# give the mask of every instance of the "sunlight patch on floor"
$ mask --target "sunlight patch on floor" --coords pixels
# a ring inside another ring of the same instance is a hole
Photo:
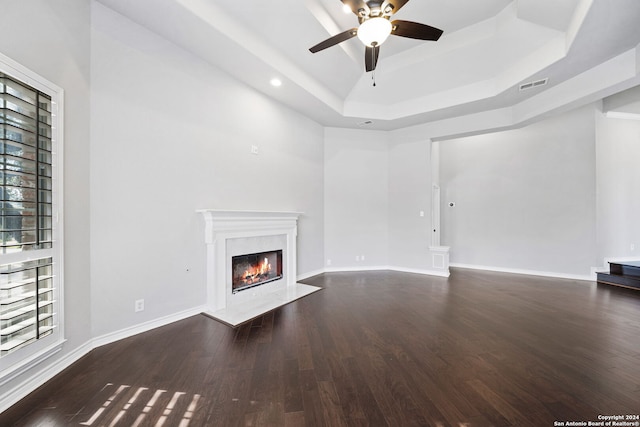
[[[105,426],[114,427],[125,424],[120,422],[125,417],[130,420],[135,417],[133,424],[129,423],[132,427],[137,427],[143,424],[158,427],[163,427],[171,416],[173,424],[182,427],[188,427],[198,406],[201,397],[198,393],[191,395],[185,392],[176,392],[172,394],[166,390],[159,389],[154,391],[146,387],[133,388],[128,385],[117,386],[108,382],[99,393],[110,392],[100,407],[96,409],[88,420],[79,424],[86,426]],[[179,424],[175,424],[177,419],[179,419]]]

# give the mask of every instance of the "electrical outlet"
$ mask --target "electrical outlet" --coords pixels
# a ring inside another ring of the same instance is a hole
[[[331,266],[332,261],[330,260],[332,259],[327,259],[327,266]]]
[[[359,262],[360,260],[360,256],[356,256],[355,258],[356,262]]]
[[[257,145],[251,145],[251,154],[253,154],[257,155],[259,153],[259,149]]]
[[[633,251],[635,250],[635,244],[631,243],[633,244],[630,244],[630,250]]]
[[[140,312],[144,310],[144,299],[140,299],[135,301],[134,311],[136,312]]]
[[[365,259],[365,255],[361,255],[360,257],[361,261],[364,261]]]

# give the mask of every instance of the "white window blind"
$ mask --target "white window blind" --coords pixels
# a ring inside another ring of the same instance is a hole
[[[0,55],[0,372],[6,373],[47,351],[47,346],[61,342],[60,323],[60,302],[61,248],[57,201],[61,192],[56,174],[58,134],[56,107],[59,94],[49,88],[45,80],[27,70],[27,75]]]
[[[0,214],[0,225],[2,232],[0,247],[3,253],[8,253],[52,247],[52,181],[51,98],[0,73],[0,199],[2,203]]]

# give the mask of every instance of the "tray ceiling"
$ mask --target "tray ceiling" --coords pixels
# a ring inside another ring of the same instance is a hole
[[[394,129],[514,105],[577,76],[598,65],[639,45],[640,40],[640,0],[472,0],[414,0],[407,3],[393,18],[423,23],[445,30],[439,42],[427,42],[391,36],[381,47],[374,88],[371,73],[364,72],[364,46],[355,38],[315,54],[309,53],[308,48],[334,34],[357,26],[356,15],[344,13],[340,0],[285,0],[278,2],[257,2],[229,0],[98,0],[103,4],[220,68],[258,90],[327,126],[351,127],[368,120],[372,129]],[[520,92],[520,84],[548,77],[548,85]],[[273,88],[268,82],[275,76],[284,82],[280,88]]]

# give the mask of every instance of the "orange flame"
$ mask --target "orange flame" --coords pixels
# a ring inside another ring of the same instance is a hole
[[[271,271],[271,265],[268,261],[268,258],[265,257],[263,261],[254,267],[246,270],[242,276],[242,280],[247,284],[251,284],[255,283],[259,281],[262,276],[268,275]]]

